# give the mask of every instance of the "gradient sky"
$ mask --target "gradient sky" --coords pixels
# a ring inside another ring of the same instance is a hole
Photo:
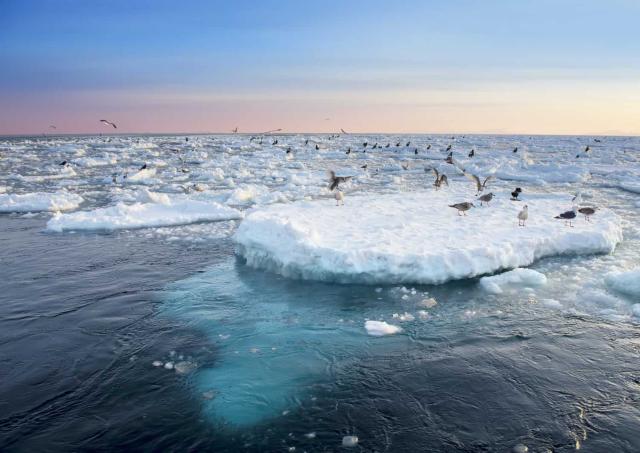
[[[97,120],[104,118],[117,122],[120,132],[226,132],[237,126],[246,132],[282,128],[288,132],[336,132],[341,128],[355,132],[404,132],[594,134],[640,135],[640,0],[499,0],[315,1],[63,0],[0,0],[0,134],[23,134],[49,132],[48,125],[55,124],[59,133],[89,133],[109,131]]]

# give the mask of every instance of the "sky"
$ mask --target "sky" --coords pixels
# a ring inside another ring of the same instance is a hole
[[[284,132],[350,132],[640,135],[640,1],[632,0],[355,0],[211,1],[171,0],[0,0],[0,134],[50,134],[54,124],[58,133],[86,133],[111,132],[99,119],[108,119],[118,124],[118,132],[228,132],[237,126],[242,133],[282,128]]]

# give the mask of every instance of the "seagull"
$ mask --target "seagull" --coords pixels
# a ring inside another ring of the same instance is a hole
[[[141,170],[139,171],[143,170],[147,169],[147,165],[145,162],[140,168],[139,170]]]
[[[347,151],[344,153],[347,154],[347,155],[351,153],[351,148],[349,147]]]
[[[528,218],[528,207],[526,204],[520,212],[519,212],[517,216],[519,221],[519,226],[526,227],[525,223]]]
[[[482,207],[483,203],[487,203],[488,206],[489,204],[489,202],[493,199],[494,195],[493,193],[489,193],[479,197],[480,202]]]
[[[517,186],[513,192],[511,192],[511,200],[514,201],[518,201],[518,197],[519,195],[522,191],[522,189],[518,187]]]
[[[585,207],[583,208],[578,209],[578,212],[585,216],[585,220],[588,222],[590,222],[590,216],[594,214],[595,214],[597,208]]]
[[[568,223],[568,226],[573,227],[572,223],[571,223],[573,219],[575,219],[577,214],[576,213],[577,209],[573,206],[572,210],[564,212],[554,218],[558,219],[562,219],[565,220],[565,227]]]
[[[286,151],[286,154],[290,154],[291,153],[291,149],[289,146]]]
[[[368,142],[365,142],[361,145],[365,148],[368,146]]]
[[[238,127],[235,127],[232,131],[234,134],[238,132]]]
[[[450,151],[447,157],[446,156],[445,162],[449,164],[453,164],[453,151]]]
[[[339,187],[339,184],[344,183],[351,179],[353,177],[351,176],[336,176],[334,171],[330,169],[329,174],[329,190],[333,191],[335,189]]]
[[[516,147],[513,149],[513,153],[517,153],[518,151],[518,147]]]
[[[476,206],[472,203],[468,202],[464,202],[460,203],[454,204],[448,206],[457,209],[459,217],[461,212],[466,216],[466,211]]]
[[[434,173],[436,178],[433,184],[437,191],[441,187],[443,183],[447,185],[448,187],[448,180],[446,175],[444,174],[440,175],[436,169],[435,168],[431,168],[431,169]],[[427,167],[426,169],[425,167],[425,172],[428,171]]]
[[[417,155],[418,155],[418,150],[416,147],[414,150],[414,154]]]
[[[475,153],[475,151],[473,148],[468,155],[469,159],[470,158],[474,157]]]
[[[405,163],[401,164],[401,166],[405,171],[409,170],[410,166],[409,168],[409,163]]]
[[[476,183],[477,191],[477,193],[480,193],[485,189],[487,182],[493,178],[493,176],[489,176],[481,183],[479,178],[475,175],[468,173],[464,173],[464,175]]]
[[[344,207],[344,194],[342,191],[338,190],[335,192],[336,206],[339,206],[341,202]]]
[[[411,142],[410,141],[406,143],[405,147],[409,147]]]
[[[428,144],[427,148],[425,149],[430,150],[431,148],[431,144]]]
[[[452,149],[452,145],[450,144],[449,144],[445,151],[447,151],[447,152],[451,150]]]
[[[64,166],[68,166],[69,164],[67,160],[63,160],[62,162],[57,165]]]
[[[316,150],[319,150],[320,148],[318,144],[316,144],[315,147]]]
[[[341,132],[342,133],[346,135],[348,134],[345,130],[341,128],[340,130]]]
[[[49,128],[54,129],[54,130],[58,128],[54,125],[50,125]]]
[[[362,166],[361,167],[361,168],[366,170],[367,168],[367,164],[366,164]]]
[[[104,119],[99,120],[99,121],[107,125],[109,125],[113,127],[114,129],[118,129],[117,128],[116,124]]]
[[[276,138],[272,143],[272,145],[277,145],[278,144],[278,140]]]

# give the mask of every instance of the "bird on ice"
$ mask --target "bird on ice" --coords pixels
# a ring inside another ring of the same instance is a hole
[[[454,204],[448,206],[457,209],[458,213],[458,215],[461,215],[461,211],[466,217],[466,211],[476,206],[473,203],[469,202],[464,202],[460,203]]]
[[[339,184],[344,183],[348,181],[353,177],[351,176],[336,176],[335,172],[331,169],[329,172],[329,190],[334,191],[332,190],[337,189],[339,188]]]
[[[488,206],[490,202],[493,199],[494,195],[493,193],[490,193],[483,195],[478,198],[481,203],[481,207],[485,202]]]
[[[518,201],[518,198],[522,190],[520,187],[516,187],[514,191],[512,192],[511,193],[511,200],[514,201]]]
[[[476,183],[477,193],[481,193],[486,187],[487,182],[493,178],[493,176],[489,176],[487,178],[486,177],[482,183],[478,177],[478,176],[468,173],[464,173],[465,176],[470,179]]]
[[[431,168],[435,176],[434,186],[438,191],[442,185],[443,184],[449,186],[447,176],[444,174],[440,175],[438,171],[434,168]],[[427,167],[424,172],[428,171]]]
[[[453,151],[450,151],[445,160],[446,163],[449,164],[453,164]]]
[[[471,158],[475,156],[475,150],[473,149],[469,152],[468,157]]]
[[[102,119],[99,121],[107,125],[112,126],[114,129],[118,129],[117,128],[116,124],[107,120],[103,119]]]
[[[576,218],[577,214],[576,215],[577,210],[576,207],[573,207],[572,210],[563,212],[554,218],[559,219],[563,219],[565,222],[565,226],[567,225],[571,227],[573,227],[572,222],[572,220]]]
[[[525,227],[526,220],[528,219],[528,207],[526,204],[520,212],[519,212],[517,216],[519,221],[519,226]]]
[[[594,214],[595,214],[597,208],[585,207],[578,209],[579,213],[585,216],[585,220],[590,223],[590,217]]]

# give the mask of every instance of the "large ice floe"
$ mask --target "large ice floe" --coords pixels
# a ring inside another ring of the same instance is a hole
[[[560,194],[538,194],[528,197],[529,219],[525,227],[518,227],[517,214],[524,203],[510,201],[508,194],[497,192],[490,206],[480,207],[480,202],[463,217],[447,205],[464,201],[474,201],[473,195],[459,189],[409,193],[347,197],[346,206],[337,206],[333,199],[268,206],[250,213],[241,224],[235,236],[239,252],[251,266],[269,269],[289,277],[344,282],[436,284],[529,265],[540,258],[558,255],[610,253],[622,239],[622,230],[618,216],[605,209],[599,210],[591,223],[579,217],[571,228],[553,217],[571,207],[571,196]]]
[[[82,197],[76,194],[71,193],[64,191],[53,193],[46,193],[42,192],[21,194],[0,194],[0,212],[25,212],[48,211],[63,211],[75,209],[84,201]]]
[[[242,213],[235,209],[211,201],[207,202],[203,201],[189,200],[172,201],[165,197],[158,196],[158,200],[163,202],[137,203],[131,204],[119,203],[114,206],[70,213],[56,213],[47,224],[47,229],[58,232],[69,230],[109,230],[181,225],[200,222],[238,219],[242,218]]]

